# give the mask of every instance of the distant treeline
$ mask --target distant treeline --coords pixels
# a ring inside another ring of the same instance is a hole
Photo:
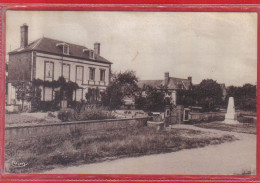
[[[228,94],[227,99],[229,96],[233,96],[235,101],[235,105],[236,109],[244,110],[249,111],[256,111],[257,103],[257,94],[256,85],[248,84],[246,84],[241,87],[231,86],[227,88]]]
[[[202,81],[199,85],[193,86],[192,90],[181,90],[177,92],[178,96],[177,97],[177,104],[187,106],[194,106],[192,105],[203,107],[203,111],[215,111],[221,108],[227,108],[228,98],[230,97],[234,97],[236,110],[237,109],[248,111],[256,111],[256,85],[249,84],[245,84],[241,87],[234,86],[230,86],[226,88],[226,92],[220,87],[222,86],[215,81],[210,79],[207,79]]]

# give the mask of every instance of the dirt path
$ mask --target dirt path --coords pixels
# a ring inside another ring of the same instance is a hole
[[[224,175],[241,174],[247,172],[255,174],[256,166],[256,135],[223,131],[211,129],[207,129],[191,126],[193,125],[176,125],[172,128],[185,128],[209,132],[217,135],[228,134],[236,136],[239,140],[222,144],[209,146],[203,148],[191,149],[187,149],[176,152],[138,157],[130,158],[125,158],[106,162],[61,168],[54,169],[44,173],[54,173],[77,174],[191,174]]]

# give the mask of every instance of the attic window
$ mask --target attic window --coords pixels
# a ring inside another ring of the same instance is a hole
[[[83,49],[83,53],[88,57],[89,57],[89,52],[90,50],[86,48],[87,49]]]
[[[69,53],[69,46],[65,44],[63,47],[63,54],[64,54],[68,55]]]
[[[94,51],[89,49],[83,49],[83,53],[85,53],[87,57],[91,58],[89,59],[94,59]]]
[[[56,46],[61,47],[63,52],[63,54],[68,55],[69,55],[69,45],[65,43],[60,43],[56,44]]]

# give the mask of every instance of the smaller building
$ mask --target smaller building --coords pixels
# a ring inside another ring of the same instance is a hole
[[[145,86],[150,86],[157,89],[157,90],[161,90],[166,93],[165,94],[165,97],[170,97],[171,99],[172,104],[176,105],[177,98],[177,94],[178,90],[188,90],[192,89],[192,77],[188,77],[187,79],[178,78],[174,77],[170,77],[169,72],[165,72],[164,77],[164,79],[160,80],[141,80],[138,82],[138,86],[141,88],[143,88]],[[168,92],[165,92],[166,90]]]

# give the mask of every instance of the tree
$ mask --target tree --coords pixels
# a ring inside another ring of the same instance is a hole
[[[112,74],[112,80],[110,84],[107,88],[102,98],[102,103],[106,106],[107,106],[111,109],[115,109],[122,105],[123,103],[123,99],[126,97],[135,97],[136,93],[139,89],[137,84],[138,80],[138,79],[134,71],[126,71],[124,72],[116,73]]]
[[[38,110],[36,109],[40,109],[39,108],[41,104],[40,105],[41,97],[41,89],[39,87],[33,86],[33,97],[31,101],[31,110],[32,112]]]
[[[247,83],[246,85],[245,83],[242,87],[242,94],[247,97],[252,98],[256,98],[256,85],[254,85]]]
[[[220,85],[215,81],[211,79],[204,79],[198,86],[194,88],[194,95],[196,98],[198,105],[200,105],[206,111],[213,111],[222,104],[222,90]]]
[[[141,109],[149,111],[164,111],[165,107],[165,106],[170,104],[170,99],[167,97],[165,97],[165,91],[159,89],[159,90],[153,87],[144,85],[141,91],[136,99],[136,104],[138,109]]]
[[[227,90],[228,96],[227,98],[232,97],[234,97],[235,105],[236,108],[243,110],[252,111],[256,111],[256,85],[248,84],[249,83],[245,84],[241,87],[237,86],[229,86]]]
[[[23,112],[24,107],[24,103],[25,101],[29,102],[33,99],[34,93],[34,91],[31,83],[27,82],[23,82],[19,81],[13,84],[16,90],[16,97],[18,101],[22,101],[21,111],[22,110]]]
[[[196,97],[195,92],[196,90],[194,86],[193,90],[178,90],[177,93],[177,105],[184,105],[185,107],[192,106],[197,104],[197,95]]]

